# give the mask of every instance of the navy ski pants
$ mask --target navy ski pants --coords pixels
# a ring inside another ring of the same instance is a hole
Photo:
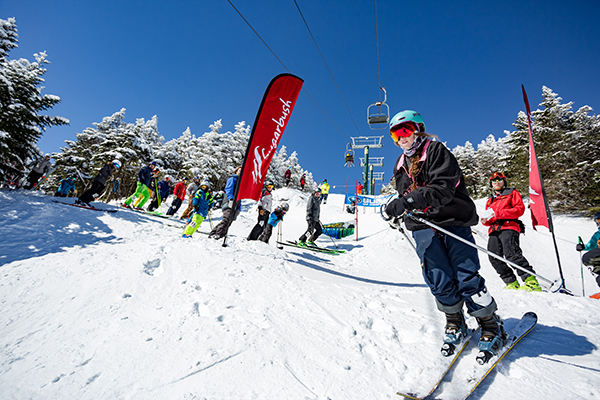
[[[424,229],[413,232],[418,254],[421,262],[423,276],[432,293],[436,299],[440,310],[446,312],[458,312],[462,307],[463,301],[466,305],[468,312],[477,317],[491,315],[497,308],[496,303],[487,292],[484,278],[479,275],[480,266],[477,249],[441,232],[435,232],[431,229]],[[475,244],[470,227],[455,226],[443,227],[448,231]]]

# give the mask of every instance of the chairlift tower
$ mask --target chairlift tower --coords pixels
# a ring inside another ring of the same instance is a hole
[[[364,166],[363,180],[367,195],[371,194],[375,194],[375,188],[373,168],[375,166],[383,166],[383,161],[384,157],[375,157],[372,163],[369,162],[369,149],[372,148],[376,149],[384,147],[383,146],[382,140],[384,136],[361,136],[357,137],[351,137],[352,143],[351,145],[352,149],[364,149],[364,158],[360,158],[360,166]]]

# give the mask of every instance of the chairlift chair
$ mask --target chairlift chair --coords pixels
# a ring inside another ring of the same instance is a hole
[[[367,119],[370,129],[375,130],[387,129],[389,122],[389,107],[386,103],[387,99],[387,94],[385,88],[381,87],[380,88],[384,93],[384,101],[376,102],[367,107]]]

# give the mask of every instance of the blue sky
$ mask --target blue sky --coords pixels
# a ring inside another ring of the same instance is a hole
[[[432,1],[406,2],[394,0],[377,0],[380,75],[377,66],[374,2],[353,0],[297,1],[349,109],[349,113],[311,37],[293,0],[230,0],[290,71],[305,80],[304,88],[318,104],[302,91],[281,143],[298,152],[300,165],[313,173],[315,180],[325,179],[338,186],[361,179],[361,167],[344,168],[345,145],[351,136],[384,136],[384,149],[370,151],[372,157],[385,157],[385,167],[375,169],[390,178],[392,166],[399,153],[386,130],[370,131],[366,121],[366,107],[379,99],[378,80],[387,90],[391,115],[408,108],[421,112],[428,129],[451,147],[470,141],[476,145],[490,134],[500,138],[524,108],[519,85],[525,85],[533,110],[541,100],[541,86],[549,86],[576,109],[584,105],[600,108],[600,28],[597,19],[600,9],[599,1],[502,1],[498,2]],[[70,118],[70,126],[49,128],[37,145],[45,152],[54,152],[93,123],[126,107],[126,122],[158,115],[160,133],[168,140],[178,136],[188,127],[199,137],[215,120],[222,119],[224,131],[233,130],[238,120],[253,124],[265,87],[274,76],[287,71],[226,0],[200,1],[104,1],[2,0],[0,18],[16,17],[19,34],[19,48],[12,51],[9,57],[33,59],[33,53],[47,51],[49,61],[45,93],[61,96],[62,102],[48,113]]]

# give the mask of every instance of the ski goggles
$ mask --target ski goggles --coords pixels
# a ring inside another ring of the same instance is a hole
[[[491,182],[498,181],[502,181],[506,179],[505,175],[503,173],[499,172],[494,172],[489,179]]]
[[[412,122],[408,121],[394,126],[390,128],[390,134],[395,143],[399,141],[400,137],[408,137],[415,133],[418,129],[416,124]]]
[[[490,182],[494,183],[498,182],[502,182],[505,180],[502,178],[497,177],[497,178],[490,179]]]

